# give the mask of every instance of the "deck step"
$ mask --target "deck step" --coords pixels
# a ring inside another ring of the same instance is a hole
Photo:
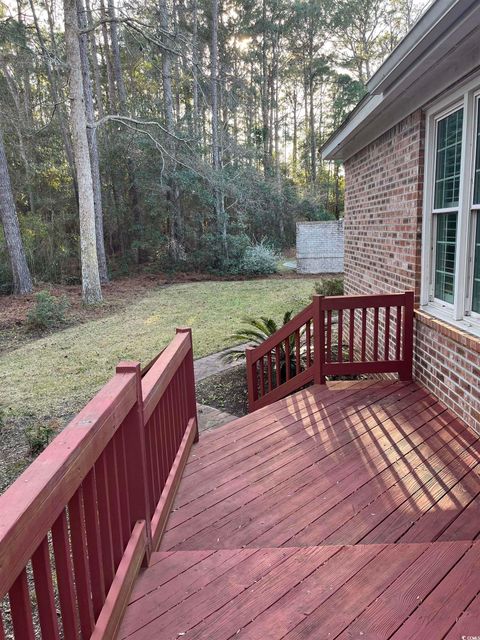
[[[450,631],[449,639],[471,634],[480,608],[480,542],[450,541],[442,542],[340,546],[330,545],[314,547],[252,548],[163,552],[153,553],[151,564],[137,580],[118,638],[171,640],[184,637],[190,640],[226,640],[233,637],[245,639],[316,638],[442,638]]]

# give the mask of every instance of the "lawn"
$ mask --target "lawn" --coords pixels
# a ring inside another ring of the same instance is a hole
[[[6,419],[28,416],[29,422],[67,416],[78,410],[111,376],[118,360],[131,359],[146,363],[173,338],[175,326],[191,326],[193,331],[195,357],[200,357],[229,346],[228,337],[237,326],[243,315],[267,315],[280,319],[286,309],[300,310],[307,302],[313,291],[313,281],[306,279],[270,279],[250,281],[189,283],[165,286],[132,303],[116,314],[69,328],[29,343],[0,356],[0,405]]]

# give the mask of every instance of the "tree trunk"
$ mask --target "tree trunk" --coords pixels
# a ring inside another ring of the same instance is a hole
[[[33,188],[33,180],[32,163],[34,163],[34,148],[27,148],[24,132],[24,127],[28,126],[32,127],[31,114],[29,116],[27,105],[22,101],[18,87],[6,64],[0,62],[10,94],[17,110],[17,120],[13,125],[16,131],[19,145],[19,152],[23,162],[25,171],[25,186],[28,196],[31,214],[35,217],[36,211],[35,194]]]
[[[214,200],[214,205],[218,229],[221,237],[225,256],[228,256],[227,237],[227,224],[223,190],[220,185],[222,179],[221,172],[222,165],[221,160],[221,145],[219,127],[218,98],[218,32],[219,10],[219,0],[212,0],[211,48],[211,98],[212,120],[212,147],[213,165],[215,173]]]
[[[171,173],[174,174],[176,170],[175,153],[175,137],[174,104],[172,86],[172,62],[171,53],[166,48],[162,53],[162,76],[165,122],[169,135],[167,139],[167,147],[170,157],[166,160]],[[170,223],[169,227],[170,243],[170,251],[173,258],[178,259],[182,253],[181,241],[182,229],[181,213],[179,204],[180,193],[173,174],[168,179],[168,191],[167,196],[170,206]],[[168,48],[171,48],[172,44],[166,35],[170,28],[170,22],[166,0],[159,0],[159,12],[160,24],[163,34],[163,40]]]
[[[21,237],[19,224],[14,201],[3,140],[3,133],[0,128],[0,213],[8,255],[10,260],[13,277],[14,291],[15,294],[25,294],[32,291],[32,282]]]
[[[64,0],[65,39],[67,63],[69,67],[69,81],[71,108],[72,143],[74,154],[79,197],[80,237],[83,299],[85,303],[90,304],[101,302],[102,298],[96,244],[95,211],[91,166],[87,130],[81,60],[78,29],[77,9],[75,0]]]
[[[95,214],[96,243],[99,273],[101,283],[108,283],[108,273],[105,249],[101,181],[96,129],[94,127],[94,109],[91,78],[90,76],[88,52],[88,39],[86,33],[80,35],[79,42],[80,53],[82,69],[82,74],[87,124],[87,133],[91,165]],[[78,23],[81,29],[86,29],[88,25],[87,17],[83,3],[83,0],[77,0],[78,16]]]

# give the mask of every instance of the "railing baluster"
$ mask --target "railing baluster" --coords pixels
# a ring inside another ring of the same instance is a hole
[[[396,361],[400,360],[401,356],[401,343],[402,321],[402,307],[397,305],[396,322],[396,346],[395,350],[396,356]]]
[[[306,354],[306,360],[307,368],[311,366],[311,322],[309,319],[306,323],[305,328],[306,326],[305,332]]]
[[[390,308],[388,305],[385,309],[385,327],[384,350],[384,360],[387,361],[389,360],[390,346]]]
[[[158,502],[166,476],[166,472],[164,477],[164,469],[168,467],[168,462],[165,464],[162,463],[162,455],[163,451],[167,455],[166,437],[165,428],[166,420],[164,419],[165,399],[163,396],[159,401],[159,405],[155,409],[150,419],[151,440],[152,452],[152,486],[154,501],[154,505]]]
[[[106,594],[103,568],[103,564],[97,508],[97,497],[95,473],[93,468],[83,482],[83,492],[86,532],[88,548],[88,556],[92,588],[92,598],[95,620],[97,619],[104,603]]]
[[[362,308],[362,319],[361,342],[361,361],[364,362],[366,361],[366,345],[367,323],[367,308]]]
[[[260,388],[260,397],[263,397],[265,394],[265,381],[264,360],[264,356],[262,356],[259,360],[259,372],[260,380],[259,378]]]
[[[255,403],[258,397],[257,375],[256,372],[256,363],[253,359],[253,355],[254,349],[251,347],[247,347],[245,351],[246,360],[247,376],[247,381],[248,403],[249,411],[253,410]]]
[[[131,531],[130,526],[131,522],[129,508],[128,482],[126,468],[126,457],[123,438],[123,425],[116,434],[114,438],[117,467],[117,477],[119,492],[120,516],[122,531],[122,549],[126,547]]]
[[[60,605],[62,617],[63,634],[66,640],[77,639],[79,626],[78,613],[75,598],[73,570],[69,540],[68,535],[68,525],[65,510],[60,515],[52,527],[52,537]]]
[[[268,388],[268,392],[272,391],[273,387],[272,376],[272,353],[270,350],[267,355],[267,368]]]
[[[112,543],[115,572],[121,560],[123,549],[122,550],[121,529],[120,506],[118,491],[117,471],[114,446],[111,440],[105,450],[106,462],[106,476],[108,487],[108,491],[110,502],[110,512],[112,536]]]
[[[13,584],[9,592],[9,596],[13,628],[16,640],[35,640],[35,636],[32,617],[32,611],[28,584],[27,573],[24,568]]]
[[[145,446],[146,456],[147,478],[151,502],[150,516],[152,516],[156,499],[156,495],[154,481],[154,455],[153,448],[154,450],[153,435],[153,415],[151,415],[145,425]],[[155,410],[158,411],[158,406]]]
[[[373,344],[373,360],[378,362],[378,353],[379,331],[379,308],[375,306],[374,311],[374,321]]]
[[[85,530],[85,522],[82,501],[82,487],[79,488],[70,501],[68,507],[70,526],[72,555],[78,606],[79,610],[80,626],[83,638],[89,638],[94,627],[94,617],[91,596],[91,581],[87,558],[88,553],[87,548]]]
[[[287,336],[287,337],[284,342],[285,346],[285,358],[286,380],[290,380],[291,375],[291,369],[290,371],[291,364],[290,343],[290,336]]]
[[[350,362],[354,362],[354,347],[355,325],[355,308],[350,309],[349,326],[349,358]]]
[[[275,377],[276,387],[279,387],[281,384],[281,356],[280,347],[278,344],[275,348],[275,363],[276,375]]]
[[[337,360],[339,363],[343,362],[343,309],[338,309],[338,338],[337,349],[338,351],[337,356]]]
[[[108,490],[107,473],[105,456],[103,453],[95,465],[95,475],[98,505],[99,528],[102,553],[105,588],[107,593],[112,583],[114,575],[114,567],[111,518],[110,513],[110,500]]]
[[[326,327],[327,335],[326,362],[332,362],[332,311],[328,309],[327,314],[327,329]]]
[[[413,357],[414,325],[414,291],[407,291],[404,295],[404,299],[405,311],[403,321],[403,337],[402,364],[399,373],[400,380],[411,380],[413,375]]]
[[[32,557],[32,564],[37,604],[42,635],[42,639],[47,640],[59,640],[59,632],[51,568],[50,553],[48,539],[46,536]]]
[[[296,373],[297,376],[300,372],[301,370],[300,351],[300,334],[298,328],[295,332],[295,353]]]

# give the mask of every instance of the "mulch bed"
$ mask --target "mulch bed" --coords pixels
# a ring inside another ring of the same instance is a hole
[[[214,407],[220,410],[240,417],[247,414],[247,399],[246,376],[245,364],[209,377],[198,382],[196,387],[197,391],[197,402]]]

